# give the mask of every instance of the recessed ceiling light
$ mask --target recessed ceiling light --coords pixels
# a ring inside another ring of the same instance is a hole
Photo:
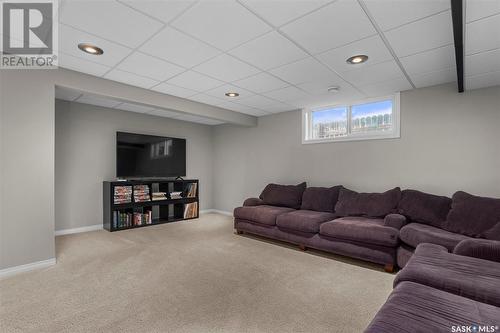
[[[340,87],[336,86],[332,86],[327,88],[328,92],[333,93],[338,93],[340,89]]]
[[[94,55],[101,55],[104,53],[102,49],[94,45],[87,43],[80,43],[79,45],[78,43],[78,48],[84,52]]]
[[[239,93],[233,92],[229,92],[225,93],[225,96],[230,97],[238,97],[239,95]]]
[[[356,55],[347,59],[346,62],[350,64],[360,64],[365,62],[368,60],[368,56],[364,55]]]

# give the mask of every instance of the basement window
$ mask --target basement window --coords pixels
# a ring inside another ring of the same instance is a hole
[[[302,143],[316,143],[345,141],[400,138],[399,93],[392,96],[361,101],[346,105],[336,105],[327,107],[308,109],[304,109],[302,113],[303,137]]]

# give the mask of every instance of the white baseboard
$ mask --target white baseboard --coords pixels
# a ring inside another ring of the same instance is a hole
[[[56,258],[52,258],[45,260],[31,263],[18,266],[11,267],[0,270],[0,279],[24,272],[45,268],[52,266],[56,264]]]
[[[211,213],[215,213],[223,215],[230,216],[232,217],[234,215],[230,212],[214,209],[207,209],[205,210],[200,210],[200,215],[203,214]]]
[[[94,225],[76,228],[68,229],[56,230],[55,232],[55,236],[65,235],[79,233],[92,231],[99,230],[103,229],[103,228],[102,224],[96,224],[98,225]]]

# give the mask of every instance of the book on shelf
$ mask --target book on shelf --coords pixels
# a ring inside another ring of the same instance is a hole
[[[196,202],[192,202],[194,203],[185,204],[184,209],[184,218],[194,218],[198,216],[198,203]]]
[[[141,184],[143,185],[133,185],[134,202],[143,202],[150,201],[150,196],[149,185]]]
[[[193,198],[197,196],[197,183],[191,183],[186,186],[186,197],[189,198]]]
[[[167,192],[153,192],[152,195],[152,200],[155,201],[162,200],[166,200],[167,198]]]
[[[131,203],[132,199],[132,186],[115,186],[114,189],[114,204],[116,204]]]
[[[152,211],[146,211],[145,213],[141,213],[135,212],[136,213],[127,212],[113,211],[113,228],[116,229],[128,227],[137,226],[148,224],[152,224]]]
[[[175,192],[170,192],[169,196],[170,196],[171,199],[181,199],[182,197],[182,192],[180,191],[173,191]]]

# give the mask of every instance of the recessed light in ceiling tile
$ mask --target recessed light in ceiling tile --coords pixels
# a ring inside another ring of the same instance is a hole
[[[338,86],[330,86],[332,87],[328,87],[327,90],[330,93],[338,93],[340,91],[340,87]]]
[[[78,46],[79,49],[86,53],[94,55],[101,55],[104,53],[102,49],[92,44],[88,43],[79,43]]]
[[[364,55],[354,55],[346,60],[347,63],[352,64],[354,65],[363,63],[367,61],[368,60],[368,56]]]
[[[225,96],[230,97],[238,97],[239,95],[239,93],[233,92],[229,92],[225,93]]]

